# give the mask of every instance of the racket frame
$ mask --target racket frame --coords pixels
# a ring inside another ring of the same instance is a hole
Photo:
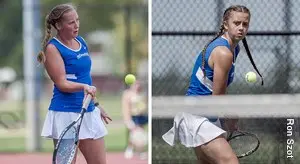
[[[87,96],[83,104],[82,109],[78,117],[65,128],[62,132],[55,146],[53,153],[52,160],[52,164],[56,164],[56,159],[58,151],[60,147],[60,144],[63,139],[64,136],[67,132],[69,130],[79,121],[79,124],[78,122],[76,131],[77,130],[75,134],[75,142],[73,146],[77,147],[73,149],[72,150],[71,155],[68,160],[68,163],[66,164],[71,164],[71,163],[73,160],[74,156],[75,156],[79,141],[79,133],[81,125],[83,118],[84,115],[91,100],[91,95],[87,95]]]
[[[237,130],[239,131],[234,131],[238,133],[237,135],[233,135],[234,132],[231,132],[229,136],[228,138],[227,136],[227,140],[229,143],[229,141],[234,139],[238,137],[247,136],[245,135],[253,137],[256,139],[257,143],[255,147],[255,148],[252,149],[244,153],[237,155],[238,158],[242,158],[250,155],[256,151],[259,147],[260,145],[260,141],[258,137],[256,137],[258,136],[254,134],[249,132],[241,131]]]

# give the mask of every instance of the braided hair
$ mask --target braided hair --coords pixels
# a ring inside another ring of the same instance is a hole
[[[38,62],[41,63],[45,63],[46,59],[45,53],[47,44],[52,36],[51,37],[51,32],[52,26],[57,30],[56,24],[60,21],[64,13],[69,12],[67,11],[75,10],[75,7],[70,4],[62,4],[55,6],[47,16],[46,15],[45,22],[45,34],[44,38],[42,42],[42,49],[39,53],[37,57]]]
[[[250,18],[250,15],[251,17],[250,11],[247,7],[240,5],[233,5],[226,9],[223,15],[223,18],[222,23],[218,32],[213,39],[206,44],[202,51],[202,70],[205,78],[206,74],[205,67],[205,56],[208,45],[218,38],[219,37],[223,35],[225,31],[224,22],[228,20],[232,11],[248,13]],[[242,38],[242,42],[246,50],[247,55],[250,60],[251,63],[254,68],[261,78],[262,80],[262,86],[263,84],[263,78],[261,74],[258,70],[255,63],[254,62],[251,53],[249,49],[249,47],[247,43],[246,36],[243,40]]]

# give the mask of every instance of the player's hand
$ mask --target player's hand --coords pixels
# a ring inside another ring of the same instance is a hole
[[[95,106],[99,108],[100,112],[100,116],[103,121],[107,124],[108,124],[110,120],[111,122],[112,120],[109,115],[105,112],[104,108],[101,107],[96,97],[94,97]]]
[[[102,121],[103,119],[105,123],[108,124],[110,120],[111,122],[112,120],[110,117],[105,111],[102,107],[99,107],[101,114]]]
[[[92,97],[93,99],[96,95],[96,92],[97,90],[95,86],[85,85],[84,88],[85,98],[87,94],[90,94]]]
[[[237,130],[238,130],[238,124],[237,126],[238,120],[239,119],[225,119],[224,122],[224,129],[229,132],[233,132]]]

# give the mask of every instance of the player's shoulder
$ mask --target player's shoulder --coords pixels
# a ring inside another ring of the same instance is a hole
[[[220,37],[218,37],[218,38],[214,40],[210,43],[209,42],[208,49],[210,49],[212,51],[216,48],[220,46],[223,47],[223,46],[228,48],[229,44],[228,43],[224,38]]]
[[[45,49],[45,52],[48,53],[54,53],[58,52],[58,50],[56,46],[54,44],[51,43],[47,44],[47,45]]]
[[[214,59],[221,60],[228,60],[232,61],[233,57],[233,55],[231,51],[230,51],[228,47],[224,46],[219,46],[213,49],[215,50],[212,51],[212,55]]]
[[[232,57],[232,53],[228,47],[224,46],[218,46],[216,47],[215,47],[212,53],[220,54],[220,56],[227,56],[231,55]]]
[[[220,45],[221,44],[222,45],[227,43],[227,41],[223,38],[221,36],[217,38],[211,42],[211,44],[215,44]]]

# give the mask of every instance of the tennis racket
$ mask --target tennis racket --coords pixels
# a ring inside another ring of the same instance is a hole
[[[248,156],[252,154],[259,148],[260,144],[259,138],[254,134],[248,132],[240,131],[235,131],[231,133],[230,133],[228,138],[227,139],[233,150],[236,154],[238,158],[242,158]]]
[[[88,94],[85,99],[82,106],[82,109],[79,115],[76,119],[64,129],[58,140],[54,149],[52,160],[52,164],[71,164],[76,154],[78,145],[79,145],[79,132],[83,117],[90,103],[92,97]],[[95,106],[99,104],[95,103]]]

